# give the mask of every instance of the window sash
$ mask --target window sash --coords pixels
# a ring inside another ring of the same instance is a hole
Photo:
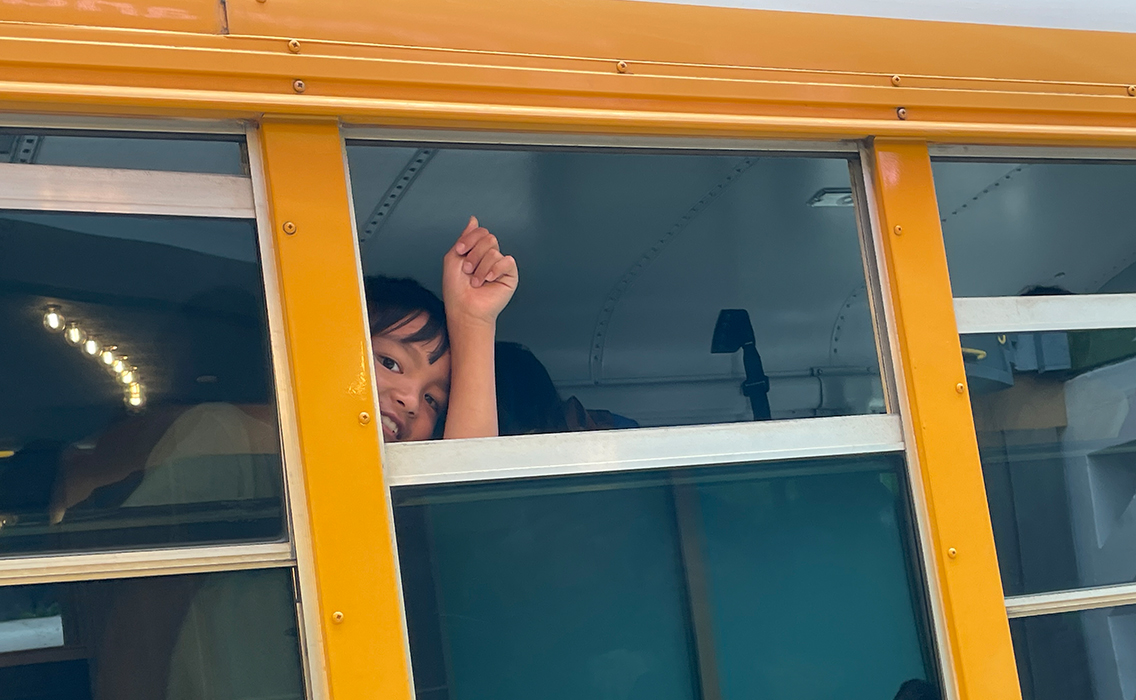
[[[85,167],[0,163],[0,210],[20,210],[251,219],[256,215],[251,179],[241,176]]]
[[[903,433],[899,417],[891,414],[826,417],[699,426],[582,432],[409,443],[385,444],[383,463],[391,487],[522,478],[562,476],[652,469],[697,467],[904,451]]]

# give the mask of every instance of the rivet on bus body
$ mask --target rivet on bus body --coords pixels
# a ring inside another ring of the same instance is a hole
[[[899,107],[896,111],[897,117],[901,120],[906,120],[907,116],[907,110],[903,107]]]
[[[948,556],[949,557],[953,559],[957,557],[958,551],[953,547],[949,548],[948,548],[947,552]]]
[[[626,73],[628,70],[628,65],[625,61],[621,60],[616,63],[616,68],[619,73]]]
[[[1127,88],[1127,94],[1130,96],[1136,96],[1136,85],[1129,85]]]
[[[285,221],[282,226],[282,229],[286,234],[291,235],[295,234],[297,230],[297,227],[295,223],[291,221]]]
[[[901,76],[897,74],[891,77],[891,84],[895,86],[900,86],[902,80]]]
[[[344,613],[340,611],[336,611],[332,613],[332,619],[334,623],[339,624],[343,622],[344,618]]]
[[[288,49],[293,53],[300,53],[301,49],[301,45],[299,41],[295,39],[290,39],[288,42]]]
[[[966,388],[964,383],[960,382],[958,383],[957,383],[955,388],[956,388],[957,393],[961,394],[965,393]]]
[[[293,81],[292,86],[295,92],[302,93],[306,90],[306,86],[303,80],[297,79]]]
[[[359,420],[360,424],[365,425],[369,424],[371,417],[368,412],[364,411],[359,414]]]
[[[902,235],[903,231],[902,226],[897,224],[893,227],[893,231],[896,236]]]

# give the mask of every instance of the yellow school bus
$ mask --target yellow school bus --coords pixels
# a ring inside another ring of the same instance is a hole
[[[1136,12],[1126,2],[1034,3],[1004,0],[966,9],[952,3],[743,0],[687,4],[624,0],[427,0],[379,3],[338,0],[0,0],[0,699],[474,699],[1132,699],[1136,686],[1136,256],[1136,73]],[[499,437],[405,442],[377,382],[395,363],[372,352],[365,288],[374,277],[409,278],[438,293],[442,258],[473,214],[519,262],[520,286],[496,325]]]

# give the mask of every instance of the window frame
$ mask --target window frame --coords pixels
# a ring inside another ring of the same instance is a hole
[[[592,475],[642,469],[709,467],[729,463],[757,463],[801,457],[831,457],[862,454],[901,454],[904,461],[907,506],[912,514],[913,544],[912,560],[921,590],[913,592],[929,623],[926,655],[932,659],[946,700],[959,699],[958,675],[950,647],[950,622],[945,611],[933,545],[934,524],[924,497],[915,439],[907,424],[906,398],[901,387],[900,338],[890,287],[875,185],[874,150],[869,140],[823,141],[622,136],[618,135],[531,134],[506,132],[406,129],[340,124],[357,259],[366,238],[357,226],[346,146],[390,144],[430,149],[454,146],[561,148],[679,153],[774,153],[824,156],[842,154],[848,163],[860,249],[885,404],[885,413],[781,420],[758,423],[727,423],[589,433],[518,436],[387,444],[379,431],[381,456],[388,492],[397,487],[578,474]],[[404,619],[406,614],[400,583],[399,605]],[[641,457],[611,458],[614,452]]]
[[[242,137],[250,154],[248,176],[28,164],[0,164],[0,210],[246,219],[254,224],[263,283],[271,367],[281,445],[282,499],[285,521],[282,541],[260,543],[198,544],[100,550],[72,553],[41,553],[0,557],[0,587],[49,583],[283,568],[291,570],[305,696],[314,700],[324,699],[322,666],[310,662],[321,651],[318,619],[303,599],[314,596],[313,554],[307,511],[287,339],[284,330],[284,314],[266,191],[266,169],[261,155],[259,129],[254,123],[228,121],[94,118],[57,116],[0,115],[0,128],[81,131],[94,138],[142,132],[178,135],[225,135]]]
[[[1136,293],[1041,296],[953,297],[958,339],[963,335],[1031,332],[1124,329],[1136,327]],[[961,144],[931,144],[928,149],[931,161],[964,162],[968,161],[1031,162],[1068,164],[1087,163],[1126,163],[1136,166],[1136,149],[1117,148],[965,145]],[[1136,604],[1136,583],[1118,583],[1038,593],[1004,596],[1004,605],[1008,619],[1035,617]],[[956,350],[961,354],[962,343],[960,338]],[[971,422],[977,438],[977,429]]]

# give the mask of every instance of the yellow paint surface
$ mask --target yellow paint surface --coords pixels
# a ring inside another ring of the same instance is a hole
[[[339,132],[335,123],[268,122],[261,129],[288,341],[318,587],[318,604],[324,631],[326,663],[332,697],[338,700],[381,698],[385,700],[410,699],[410,683],[387,494],[380,465],[377,421],[361,422],[360,412],[376,416],[358,270]],[[284,222],[295,224],[295,234],[283,233]]]
[[[906,402],[907,435],[914,437],[923,493],[931,524],[931,542],[926,544],[934,552],[955,675],[962,700],[1014,700],[1020,694],[977,445],[955,319],[946,256],[926,143],[876,140],[873,151],[877,199],[898,336]],[[953,558],[947,554],[952,547],[958,554]]]

